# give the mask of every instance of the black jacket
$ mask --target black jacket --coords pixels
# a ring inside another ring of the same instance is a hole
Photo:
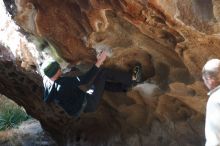
[[[96,74],[99,70],[99,68],[98,68],[94,65],[87,73],[81,76],[71,77],[61,77],[58,79],[54,81],[54,82],[47,78],[44,78],[44,101],[47,102],[53,101],[56,100],[59,105],[69,114],[74,116],[78,114],[82,107],[82,105],[85,99],[86,93],[81,90],[80,90],[78,86],[85,84],[87,84]]]

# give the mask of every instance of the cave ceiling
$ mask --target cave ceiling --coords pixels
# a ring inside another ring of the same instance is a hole
[[[218,56],[218,30],[218,2],[205,0],[201,3],[200,1],[194,1],[188,0],[183,2],[179,0],[172,1],[150,0],[124,0],[120,1],[116,0],[66,0],[62,1],[54,0],[16,0],[13,7],[8,7],[9,11],[18,25],[25,31],[34,36],[38,39],[42,39],[54,47],[59,56],[67,62],[71,64],[92,63],[95,61],[95,54],[101,50],[108,50],[109,59],[106,62],[105,66],[114,66],[126,69],[133,62],[142,62],[145,66],[145,78],[149,77],[153,66],[158,74],[161,67],[168,68],[169,73],[167,78],[172,81],[175,80],[187,81],[192,79],[191,76],[195,79],[199,79],[202,66],[208,58]],[[184,72],[185,76],[181,79],[177,77],[172,78],[171,76],[176,76],[177,72]],[[134,55],[140,55],[137,57]]]

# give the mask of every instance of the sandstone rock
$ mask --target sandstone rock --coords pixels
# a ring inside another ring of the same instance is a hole
[[[176,82],[178,83],[173,83],[169,85],[170,89],[170,92],[173,94],[175,94],[183,96],[194,96],[196,92],[192,89],[188,88],[187,85],[183,84],[185,83],[180,83]]]

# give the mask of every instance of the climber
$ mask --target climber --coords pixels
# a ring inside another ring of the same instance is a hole
[[[92,112],[96,110],[98,104],[103,93],[104,89],[116,92],[117,91],[125,91],[133,85],[131,84],[136,84],[140,82],[142,74],[141,68],[141,64],[135,65],[131,71],[132,72],[127,72],[105,68],[100,68],[107,56],[105,50],[97,56],[97,61],[89,71],[83,75],[74,77],[66,77],[62,76],[60,65],[55,61],[43,68],[44,74],[45,74],[43,82],[44,82],[44,101],[46,102],[55,101],[59,105],[69,114],[78,118],[82,112]],[[82,91],[78,86],[89,83],[91,81],[93,82],[88,90]]]
[[[204,83],[209,90],[210,90],[208,93],[209,98],[206,107],[206,111],[205,130],[206,142],[206,146],[220,146],[220,60],[218,59],[210,59],[204,66],[202,72],[202,76]]]

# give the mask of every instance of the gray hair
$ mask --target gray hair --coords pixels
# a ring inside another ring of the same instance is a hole
[[[202,75],[203,77],[207,77],[218,78],[218,74],[220,73],[220,59],[212,59],[208,61],[207,61],[202,70]]]

